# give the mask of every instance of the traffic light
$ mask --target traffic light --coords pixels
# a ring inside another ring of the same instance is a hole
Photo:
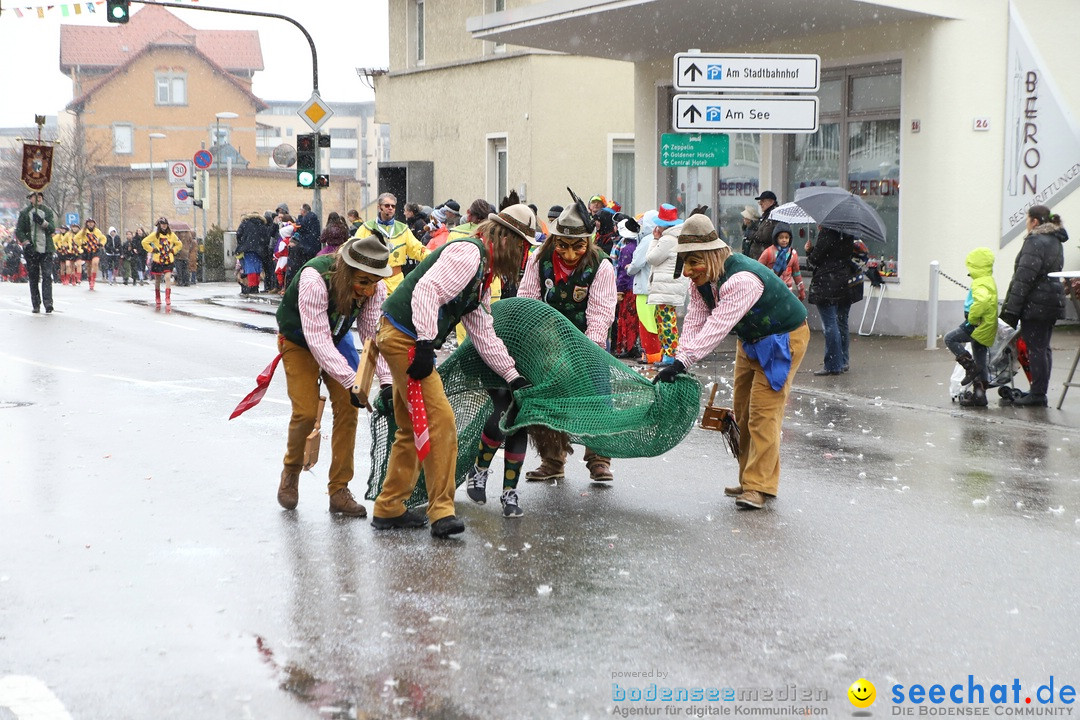
[[[316,180],[316,161],[318,152],[316,135],[312,133],[297,135],[296,146],[297,152],[296,169],[297,186],[303,188],[311,188],[315,186]]]
[[[129,22],[130,12],[130,0],[107,0],[107,19],[109,23],[119,23],[123,24]]]
[[[320,174],[316,176],[315,186],[319,188],[326,188],[330,186],[329,176],[326,174]]]
[[[201,183],[197,177],[191,182],[187,182],[186,187],[190,190],[189,194],[192,200],[192,205],[197,208],[203,208],[203,203],[200,192]]]

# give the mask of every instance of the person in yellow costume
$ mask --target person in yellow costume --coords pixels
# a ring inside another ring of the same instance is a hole
[[[378,209],[377,217],[362,224],[353,237],[360,238],[368,237],[378,232],[386,238],[391,250],[389,262],[393,274],[385,279],[388,295],[396,289],[403,279],[402,267],[409,258],[420,262],[426,257],[429,251],[418,241],[404,222],[395,219],[397,200],[396,196],[390,193],[384,193],[379,196],[377,203]]]
[[[89,290],[94,291],[96,278],[100,265],[100,255],[106,241],[104,233],[97,227],[94,219],[88,218],[85,223],[82,230],[74,236],[74,243],[79,249],[81,261],[86,263]],[[81,277],[81,271],[76,275]]]
[[[171,306],[171,292],[172,276],[176,255],[182,248],[182,243],[177,236],[171,229],[168,221],[164,216],[157,220],[155,231],[145,237],[142,241],[142,247],[151,255],[151,273],[154,279],[156,305],[159,309],[161,305],[161,283],[164,278],[166,288],[165,295],[167,308]]]

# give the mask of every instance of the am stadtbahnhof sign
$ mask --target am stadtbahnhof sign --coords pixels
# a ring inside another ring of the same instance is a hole
[[[816,55],[772,54],[712,54],[692,53],[677,53],[674,57],[674,83],[676,90],[694,92],[816,92],[820,86],[820,57]]]

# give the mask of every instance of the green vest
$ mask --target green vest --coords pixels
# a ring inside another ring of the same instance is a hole
[[[742,342],[755,342],[769,335],[790,332],[798,328],[805,321],[807,314],[806,308],[779,277],[759,261],[740,254],[732,254],[724,264],[724,271],[717,288],[739,271],[751,272],[763,282],[764,290],[760,298],[743,318],[734,326],[733,331]],[[697,288],[710,309],[715,306],[711,283]]]
[[[487,249],[479,238],[468,237],[449,242],[429,253],[419,265],[407,275],[382,305],[382,311],[395,326],[403,330],[415,338],[417,334],[412,319],[412,294],[417,283],[436,262],[446,248],[457,243],[466,242],[475,245],[480,251],[481,261],[469,283],[460,293],[439,308],[436,337],[432,339],[436,348],[441,347],[446,338],[463,316],[480,307],[490,260]]]
[[[587,320],[586,315],[591,285],[602,262],[610,259],[603,251],[598,249],[598,258],[592,263],[581,262],[562,284],[555,280],[554,259],[554,247],[553,246],[537,258],[537,267],[539,272],[541,300],[557,310],[583,332],[587,331]]]
[[[298,304],[300,274],[304,269],[310,267],[318,271],[326,284],[328,296],[328,321],[334,344],[338,344],[354,325],[361,308],[354,301],[349,315],[344,315],[335,309],[330,291],[330,274],[336,256],[332,254],[316,257],[305,264],[296,274],[288,286],[277,311],[276,316],[280,333],[292,342],[305,348],[309,347],[304,338]]]

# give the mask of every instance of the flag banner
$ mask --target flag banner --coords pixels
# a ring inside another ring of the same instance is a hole
[[[1006,79],[1007,85],[1002,219],[1000,247],[1004,247],[1025,231],[1026,211],[1033,205],[1055,206],[1080,185],[1080,128],[1058,89],[1014,5],[1010,3]]]
[[[42,190],[50,183],[51,177],[53,154],[53,147],[49,145],[24,143],[23,148],[22,173],[21,180],[32,191]]]

